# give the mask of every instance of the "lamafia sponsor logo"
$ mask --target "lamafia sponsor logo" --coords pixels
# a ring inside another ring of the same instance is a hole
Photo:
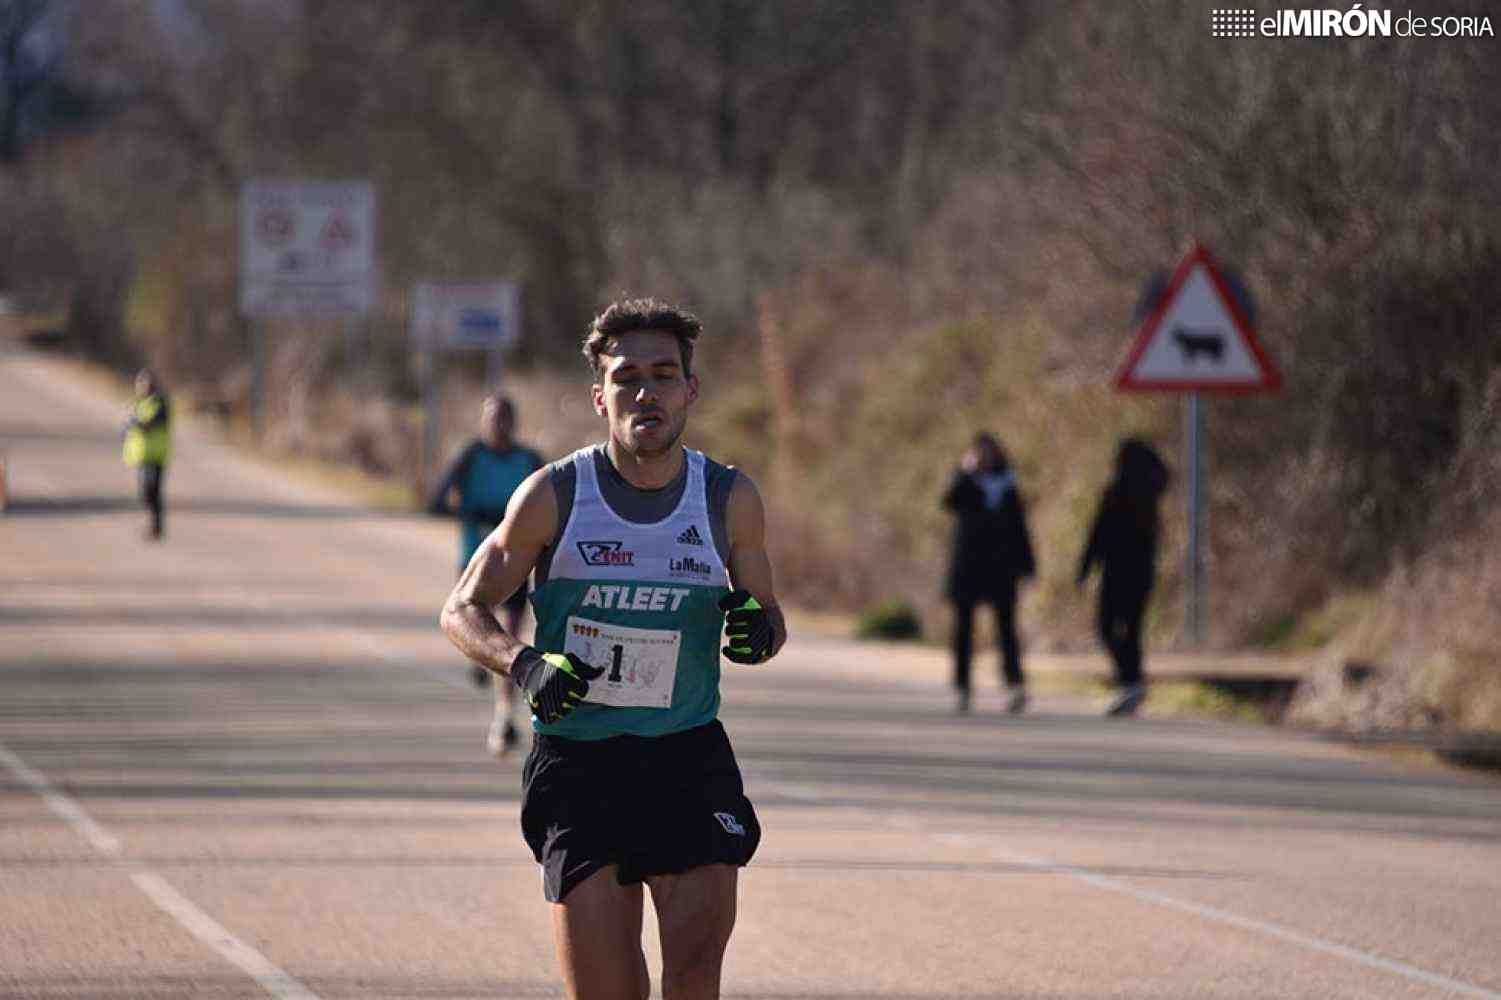
[[[713,567],[708,563],[689,557],[670,559],[669,566],[670,574],[674,577],[691,577],[707,579],[713,574]]]
[[[1216,37],[1330,37],[1334,38],[1397,37],[1494,37],[1494,29],[1489,15],[1418,15],[1409,10],[1401,14],[1389,9],[1366,9],[1362,2],[1343,9],[1283,9],[1259,12],[1251,8],[1216,8],[1211,10],[1211,34]]]

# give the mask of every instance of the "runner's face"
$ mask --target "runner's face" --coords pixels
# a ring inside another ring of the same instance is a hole
[[[510,411],[493,400],[488,400],[483,404],[480,425],[481,436],[489,446],[500,449],[510,445],[514,428],[514,419]]]
[[[995,443],[987,439],[983,439],[976,444],[979,468],[987,472],[995,470],[999,464],[999,452]]]
[[[678,341],[672,334],[656,331],[634,331],[613,339],[601,358],[603,371],[600,382],[592,386],[595,411],[607,419],[612,438],[630,454],[651,455],[666,453],[677,444],[686,425],[687,411],[697,398],[697,378],[684,373]]]

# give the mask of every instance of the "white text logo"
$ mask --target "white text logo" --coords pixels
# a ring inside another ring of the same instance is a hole
[[[1420,16],[1409,11],[1396,17],[1390,9],[1365,10],[1363,4],[1357,3],[1346,9],[1311,9],[1279,10],[1258,18],[1256,9],[1236,8],[1216,8],[1211,11],[1211,30],[1214,37],[1393,37],[1495,37],[1489,16]]]

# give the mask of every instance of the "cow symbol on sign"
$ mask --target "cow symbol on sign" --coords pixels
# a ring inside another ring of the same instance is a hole
[[[1223,333],[1214,328],[1198,328],[1179,325],[1172,330],[1171,337],[1181,351],[1184,363],[1193,363],[1201,353],[1211,361],[1217,363],[1223,360],[1225,345]]]

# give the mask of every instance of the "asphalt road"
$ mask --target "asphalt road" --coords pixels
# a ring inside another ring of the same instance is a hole
[[[536,997],[561,995],[538,873],[517,832],[519,761],[485,756],[486,696],[468,688],[462,664],[435,627],[455,553],[449,526],[361,511],[344,498],[285,483],[276,467],[235,456],[204,434],[183,432],[168,480],[168,540],[150,544],[118,451],[119,401],[29,354],[0,356],[0,450],[6,457],[12,509],[0,519],[0,997]],[[1094,703],[1046,695],[1025,718],[1002,717],[992,690],[972,717],[954,718],[937,659],[805,634],[767,667],[727,671],[725,717],[766,831],[759,856],[743,875],[740,918],[726,967],[725,996],[742,998],[1501,997],[1501,783],[1482,777],[1396,763],[1268,727],[1164,719],[1102,720]]]

